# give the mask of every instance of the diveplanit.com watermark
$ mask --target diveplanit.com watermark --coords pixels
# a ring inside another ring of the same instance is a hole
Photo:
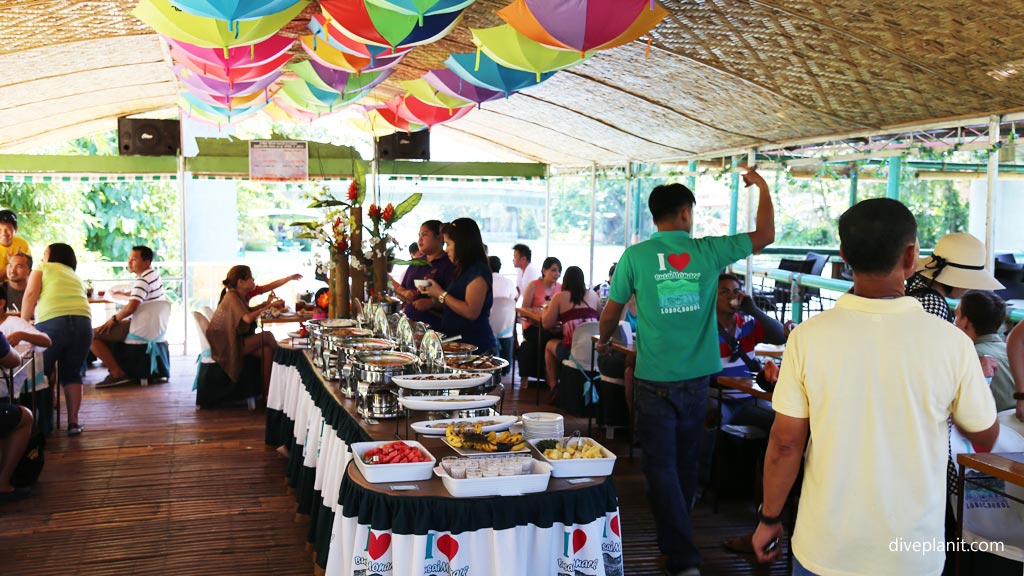
[[[1003,552],[1005,547],[1004,543],[1000,541],[989,541],[969,542],[962,539],[956,539],[949,541],[939,539],[925,540],[905,540],[901,538],[897,538],[889,543],[888,550],[895,553],[906,552],[925,554],[939,552],[977,552],[996,553]]]

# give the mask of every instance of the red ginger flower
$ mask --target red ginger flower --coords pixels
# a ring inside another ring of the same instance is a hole
[[[347,197],[350,202],[355,202],[358,197],[358,193],[359,189],[357,180],[353,180],[349,185]]]
[[[381,214],[381,209],[375,204],[371,204],[368,209],[368,214],[371,218],[376,219],[380,218]]]
[[[382,217],[385,223],[390,224],[394,218],[395,208],[390,202],[383,211]]]

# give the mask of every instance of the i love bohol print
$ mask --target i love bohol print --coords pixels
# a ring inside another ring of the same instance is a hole
[[[686,272],[691,260],[691,255],[685,252],[675,254],[657,253],[658,270],[654,277],[657,289],[661,314],[670,314],[684,312],[692,312],[700,309],[700,289],[699,282],[702,275],[698,272]]]

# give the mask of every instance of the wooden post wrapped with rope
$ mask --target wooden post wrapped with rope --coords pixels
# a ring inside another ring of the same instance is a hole
[[[362,261],[362,242],[363,220],[362,207],[357,205],[351,207],[351,214],[352,222],[350,238],[351,253]],[[351,298],[359,299],[361,302],[365,301],[365,272],[358,267],[351,270],[350,276],[351,278]]]

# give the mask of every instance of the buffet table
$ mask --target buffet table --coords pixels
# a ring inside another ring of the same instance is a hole
[[[610,575],[623,573],[620,521],[615,486],[611,476],[587,479],[550,479],[546,491],[527,495],[471,498],[453,498],[437,477],[425,481],[370,484],[351,462],[350,443],[394,439],[394,424],[386,421],[371,427],[355,416],[355,403],[341,394],[335,383],[325,382],[305,350],[281,347],[276,354],[268,397],[266,440],[269,445],[289,447],[288,482],[296,491],[299,513],[310,514],[309,539],[316,553],[316,562],[329,576],[365,573],[402,575],[463,574],[513,575],[556,574]],[[423,442],[438,460],[453,453],[440,440],[428,439]]]

